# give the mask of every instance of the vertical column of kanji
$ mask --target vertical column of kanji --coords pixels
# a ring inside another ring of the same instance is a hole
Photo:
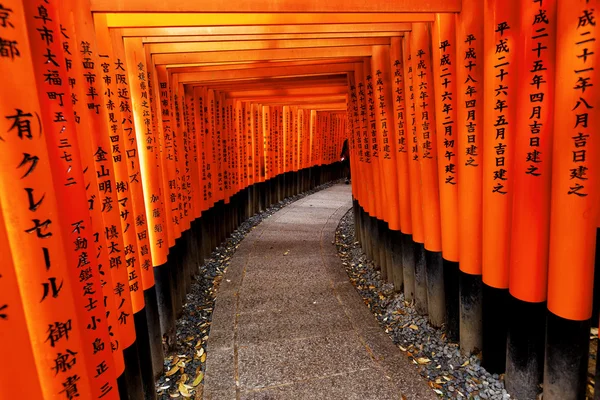
[[[384,214],[390,229],[396,231],[400,229],[400,215],[398,193],[398,173],[396,163],[396,144],[393,139],[392,108],[392,99],[390,82],[391,78],[389,64],[389,46],[372,46],[371,70],[373,75],[373,82],[375,110],[375,119],[377,126],[377,139],[380,144],[379,151],[382,191],[385,199]]]
[[[238,163],[239,185],[240,190],[243,191],[241,201],[243,205],[246,194],[247,184],[247,170],[246,166],[247,160],[246,130],[245,107],[246,103],[240,100],[236,101],[236,106],[238,129],[238,146],[239,152]],[[247,216],[243,212],[244,220]]]
[[[207,202],[206,173],[206,160],[205,147],[206,135],[205,131],[206,127],[205,122],[206,117],[205,108],[205,99],[203,87],[193,86],[192,93],[195,111],[192,118],[195,120],[195,144],[197,147],[197,170],[196,174],[197,178],[197,193],[196,191],[198,212],[200,213],[200,230],[199,232],[201,244],[200,251],[200,261],[201,265],[207,257],[208,259],[210,252],[210,238],[208,232],[209,222]]]
[[[235,100],[234,103],[235,123],[236,135],[235,141],[236,139],[235,149],[237,158],[236,159],[236,192],[240,192],[245,189],[244,172],[245,151],[244,136],[244,117],[243,102],[239,100]],[[241,203],[240,205],[240,211],[241,209]]]
[[[174,142],[172,126],[173,122],[172,118],[171,101],[169,95],[169,85],[166,70],[162,65],[155,66],[150,59],[146,64],[148,71],[152,71],[148,84],[152,83],[154,94],[150,109],[152,121],[156,121],[157,130],[155,134],[161,151],[155,156],[160,167],[158,172],[161,176],[157,183],[160,193],[161,205],[160,222],[156,219],[154,223],[163,229],[167,246],[160,245],[165,258],[175,244],[176,234],[179,227],[173,223],[175,206],[177,199],[176,182],[173,177],[176,170]],[[167,258],[167,264],[175,265],[174,255]],[[153,219],[157,218],[153,213]]]
[[[316,143],[317,128],[318,118],[316,110],[310,110],[311,115],[310,116],[310,159],[309,163],[311,170],[311,189],[314,187],[316,179],[315,160],[316,155],[315,151]]]
[[[546,316],[546,306],[548,247],[550,216],[550,201],[552,138],[552,121],[554,94],[553,86],[556,25],[556,1],[542,2],[530,0],[522,3],[520,8],[521,26],[519,41],[522,45],[518,54],[521,58],[517,82],[520,89],[516,98],[516,133],[514,143],[513,179],[514,189],[510,246],[509,283],[508,342],[507,351],[506,382],[509,393],[519,398],[536,398],[543,373],[544,343]]]
[[[194,87],[194,94],[198,102],[198,110],[196,117],[198,120],[200,129],[198,137],[198,143],[200,151],[200,164],[199,162],[200,173],[201,209],[203,215],[209,208],[207,191],[208,193],[207,162],[208,118],[207,95],[206,89],[202,87]]]
[[[183,88],[183,101],[185,113],[185,121],[187,128],[187,136],[185,146],[187,156],[185,166],[188,177],[188,181],[186,186],[187,192],[187,199],[189,207],[189,214],[188,218],[190,227],[190,245],[189,250],[192,254],[192,259],[194,263],[190,271],[190,277],[192,278],[196,276],[198,259],[197,248],[196,225],[195,221],[197,217],[196,197],[195,182],[197,177],[194,173],[197,171],[195,163],[195,155],[197,151],[195,140],[195,122],[193,116],[195,111],[191,86],[180,84]]]
[[[401,232],[396,242],[401,254],[402,276],[402,282],[405,294],[410,293],[411,299],[414,292],[414,279],[406,282],[403,277],[408,273],[404,270],[404,265],[410,264],[412,254],[412,229],[410,188],[409,159],[408,151],[410,147],[407,130],[407,118],[406,101],[404,64],[402,42],[401,37],[392,37],[390,45],[390,67],[393,72],[392,83],[392,97],[395,114],[393,119],[394,137],[396,142],[399,198]]]
[[[292,195],[296,194],[296,190],[297,182],[296,173],[298,170],[297,164],[298,142],[298,123],[297,114],[298,106],[290,106],[290,132],[292,147],[290,153],[290,170],[293,174],[292,175],[293,179],[292,188]]]
[[[384,221],[379,221],[380,263],[383,279],[393,282],[393,265],[391,261],[391,231],[400,231],[400,213],[398,201],[398,177],[396,161],[396,145],[393,139],[392,106],[389,60],[389,46],[372,46],[371,68],[373,76],[375,111],[377,138],[379,145],[379,158],[381,178],[381,190],[385,201],[383,205]]]
[[[215,167],[215,162],[216,158],[215,151],[215,106],[214,91],[211,89],[205,89],[206,93],[205,97],[206,111],[205,125],[206,129],[205,150],[207,158],[206,164],[207,164],[207,191],[209,218],[209,226],[207,227],[210,239],[210,250],[214,249],[218,243],[215,230],[216,210],[216,186],[217,179]]]
[[[281,112],[282,108],[279,106],[275,106],[271,108],[273,110],[271,123],[273,136],[272,141],[273,163],[275,183],[275,188],[274,192],[276,201],[281,200],[280,193],[281,186],[280,151],[281,121]]]
[[[349,95],[347,104],[349,121],[351,121],[349,142],[350,148],[350,173],[352,180],[352,188],[354,200],[354,211],[355,227],[361,247],[366,251],[366,244],[363,227],[363,220],[366,209],[368,196],[365,197],[364,193],[369,193],[364,190],[364,186],[367,180],[363,176],[365,177],[363,149],[362,142],[361,115],[365,110],[361,101],[359,104],[358,87],[361,83],[360,76],[355,71],[351,71],[347,74],[348,78],[348,83]],[[361,85],[362,95],[362,99],[364,99],[364,87]],[[360,65],[360,63],[355,63],[355,66]]]
[[[517,60],[519,23],[517,2],[488,0],[485,4],[483,13],[487,16],[484,23],[484,68],[488,76],[484,80],[484,120],[483,175],[483,248],[482,257],[483,279],[482,303],[483,311],[482,327],[483,337],[482,347],[483,355],[483,364],[490,372],[497,373],[504,372],[506,359],[508,280],[513,184],[513,159],[516,122],[516,94]]]
[[[199,122],[196,118],[200,111],[198,107],[198,102],[194,95],[194,88],[190,85],[185,85],[185,97],[188,110],[188,125],[190,128],[190,136],[188,144],[191,153],[189,166],[190,170],[191,199],[191,209],[193,210],[192,219],[194,220],[201,216],[200,201],[200,191],[199,184],[200,180],[199,176],[199,152],[200,150],[198,144],[199,126]]]
[[[458,232],[458,187],[457,173],[456,110],[457,106],[456,89],[456,27],[455,16],[451,14],[436,14],[432,32],[433,74],[436,120],[438,161],[437,159],[440,207],[443,273],[446,303],[446,324],[449,340],[459,342],[459,311],[458,244],[457,240]]]
[[[182,103],[184,104],[185,114],[185,119],[187,127],[187,135],[185,143],[186,158],[185,159],[185,170],[187,177],[186,188],[186,192],[188,207],[188,217],[187,215],[189,229],[192,229],[192,224],[196,217],[195,213],[194,200],[193,168],[195,147],[193,147],[194,129],[193,122],[190,117],[192,112],[192,106],[190,103],[191,97],[191,93],[189,90],[187,85],[180,83],[180,89],[182,92]]]
[[[144,46],[145,58],[147,70],[147,85],[150,108],[151,130],[155,132],[156,144],[158,148],[154,158],[156,171],[160,176],[159,182],[160,194],[160,205],[162,212],[163,228],[166,229],[165,235],[168,243],[175,240],[171,236],[166,225],[167,218],[166,209],[167,199],[165,188],[169,186],[166,181],[165,172],[165,168],[162,155],[163,151],[163,127],[162,122],[159,95],[158,96],[159,86],[156,69],[149,46]],[[168,257],[169,248],[165,245],[163,252],[164,259]],[[136,202],[134,202],[134,209],[137,210]],[[115,30],[116,35],[119,30]]]
[[[299,137],[298,133],[299,131],[298,110],[298,106],[291,106],[290,108],[292,124],[291,134],[293,146],[290,158],[292,164],[291,168],[295,176],[299,169],[298,163],[299,141]],[[297,178],[295,177],[294,181],[297,187]],[[295,193],[298,190],[294,190]]]
[[[5,398],[12,398],[19,395],[25,387],[37,398],[43,398],[41,386],[38,379],[31,380],[32,376],[37,378],[38,374],[32,349],[32,341],[28,332],[26,316],[19,288],[15,267],[13,261],[5,223],[0,207],[0,252],[3,256],[3,267],[0,279],[0,289],[2,294],[0,298],[0,317],[2,329],[0,333],[0,349],[5,360],[0,369],[0,397]],[[24,367],[24,374],[11,374],[13,366],[17,363]],[[1,7],[0,12],[6,13],[7,17],[9,12],[14,12],[14,8]]]
[[[283,200],[286,196],[285,195],[285,167],[285,158],[284,135],[284,113],[283,106],[279,106],[277,109],[277,113],[278,117],[276,120],[277,126],[277,138],[276,147],[278,162],[279,196],[280,196],[279,200]]]
[[[411,35],[411,50],[413,58],[414,76],[416,99],[417,142],[419,149],[421,172],[422,201],[425,254],[425,269],[426,273],[428,310],[429,319],[434,326],[440,326],[445,320],[445,303],[442,256],[441,251],[441,228],[437,158],[437,141],[436,120],[434,104],[431,41],[431,25],[427,23],[414,23]]]
[[[179,134],[176,138],[178,142],[180,186],[180,192],[182,208],[180,215],[180,221],[182,232],[187,231],[190,227],[191,218],[189,197],[190,189],[189,187],[190,177],[188,165],[189,155],[189,150],[187,146],[189,138],[189,127],[187,124],[187,118],[185,104],[185,96],[183,84],[178,81],[179,74],[170,74],[176,93],[176,98],[179,118]]]
[[[172,210],[173,225],[175,232],[175,240],[180,239],[185,228],[183,218],[184,203],[182,196],[182,189],[181,185],[183,177],[182,168],[183,151],[182,148],[182,118],[180,114],[180,107],[178,89],[178,85],[176,81],[176,77],[167,70],[167,80],[170,108],[170,112],[174,119],[174,125],[172,122],[172,137],[173,151],[174,175],[170,177],[170,182],[173,186],[176,199]]]
[[[247,190],[246,215],[249,217],[254,214],[254,189],[252,185],[252,172],[254,167],[252,165],[254,154],[252,150],[252,103],[246,102],[243,103],[244,123],[244,143],[246,155],[245,154],[244,160]]]
[[[220,91],[215,91],[214,95],[215,101],[215,112],[214,116],[215,126],[214,149],[215,147],[214,160],[216,179],[217,200],[219,203],[219,213],[223,212],[220,208],[224,201],[223,160],[222,140],[223,120],[223,114],[222,95]]]
[[[271,147],[271,130],[270,117],[271,111],[269,106],[263,106],[261,111],[263,116],[262,121],[262,127],[264,134],[264,139],[265,147],[264,151],[265,155],[265,177],[268,182],[272,177],[272,151],[270,151]]]
[[[244,127],[240,124],[241,118],[241,105],[240,101],[234,99],[231,106],[232,110],[234,133],[233,144],[232,146],[234,154],[234,158],[233,162],[234,168],[234,193],[237,194],[242,190],[241,183],[240,173],[242,152],[240,146],[241,142],[240,138],[241,134],[241,128]]]
[[[408,121],[407,125],[410,129],[410,149],[409,170],[411,213],[411,218],[413,231],[411,244],[407,244],[405,253],[407,257],[404,267],[404,281],[409,290],[415,288],[413,293],[405,291],[405,297],[415,300],[415,308],[421,313],[425,313],[427,309],[427,293],[423,284],[424,280],[423,270],[424,266],[424,242],[423,213],[419,148],[417,140],[417,108],[416,103],[417,91],[411,47],[411,33],[405,33],[403,47],[403,53],[405,80],[405,88],[406,94],[405,99]]]
[[[173,267],[170,271],[171,274],[175,316],[181,315],[185,298],[185,276],[183,272],[186,265],[186,256],[184,239],[181,238],[184,230],[183,215],[183,203],[181,185],[182,179],[181,166],[182,150],[181,137],[182,133],[180,116],[179,111],[178,92],[177,83],[169,70],[167,70],[165,80],[167,87],[169,112],[171,116],[171,137],[172,153],[173,157],[171,170],[169,176],[169,186],[171,199],[171,214],[173,234],[175,241],[175,245],[169,250],[172,255]]]
[[[250,197],[252,189],[253,183],[253,159],[254,155],[253,150],[252,111],[253,108],[252,103],[244,102],[244,106],[245,142],[247,150],[246,151],[246,179],[247,185],[250,191],[249,195]]]
[[[281,153],[282,159],[282,173],[284,181],[284,197],[287,197],[289,193],[289,151],[290,143],[290,111],[289,106],[283,106],[282,118],[281,135],[282,141],[281,139],[282,147]]]
[[[303,162],[304,174],[305,185],[304,190],[308,190],[310,185],[310,125],[310,110],[307,109],[303,109],[304,121],[304,143],[303,150],[304,154],[303,158],[304,158]]]
[[[3,265],[1,278],[0,323],[2,334],[2,353],[5,359],[0,387],[3,398],[11,398],[23,392],[20,380],[34,378],[34,383],[24,383],[36,398],[72,398],[83,395],[92,397],[84,350],[89,344],[83,341],[73,296],[80,296],[79,289],[71,286],[63,245],[51,170],[42,123],[38,94],[34,85],[23,85],[23,82],[35,82],[24,8],[21,2],[11,0],[0,6],[0,30],[5,51],[1,53],[0,70],[5,77],[14,77],[3,83],[4,96],[0,99],[0,110],[3,117],[0,132],[0,206],[3,219],[0,223],[0,242]],[[5,368],[14,369],[14,356],[26,367],[21,379]],[[41,22],[50,22],[46,4],[40,4]],[[40,33],[36,31],[32,39],[37,40]],[[54,31],[57,41],[61,31]],[[60,56],[52,51],[51,55],[56,59]]]
[[[159,135],[162,146],[161,157],[163,168],[163,186],[165,201],[165,221],[169,239],[168,244],[169,248],[175,246],[175,233],[178,228],[173,222],[176,212],[172,211],[177,208],[177,194],[175,178],[176,172],[173,138],[173,126],[174,122],[171,110],[171,103],[169,93],[168,77],[165,65],[156,65],[156,75],[158,82],[158,101],[156,102],[157,112],[156,118],[161,120],[162,126],[162,134]]]
[[[306,122],[304,110],[302,106],[298,106],[297,109],[296,114],[298,129],[297,135],[298,145],[297,161],[298,171],[298,189],[300,193],[305,191],[304,187],[305,181],[304,159],[305,155],[304,149],[306,137]]]
[[[358,170],[358,148],[357,137],[360,133],[358,120],[359,116],[359,111],[357,89],[357,83],[355,77],[355,73],[351,72],[347,74],[348,88],[347,114],[350,122],[349,127],[349,135],[348,140],[350,159],[350,169],[354,175],[354,183],[352,186],[352,191],[353,199],[355,202],[355,213],[358,213],[358,205],[361,205],[362,201],[362,196],[359,185],[361,180],[357,177],[359,173]],[[355,222],[359,216],[355,214]]]
[[[194,97],[192,85],[184,85],[184,97],[187,111],[188,137],[187,145],[188,157],[186,168],[189,176],[188,189],[188,201],[190,205],[190,248],[193,262],[190,273],[191,281],[196,277],[199,271],[198,267],[202,264],[201,250],[201,230],[199,194],[198,152],[197,133],[198,129],[195,116],[199,111],[197,108],[197,102]]]
[[[592,311],[592,300],[596,231],[600,207],[600,142],[599,129],[600,117],[596,108],[599,104],[598,75],[597,13],[599,4],[597,0],[583,1],[558,1],[556,65],[555,106],[552,164],[551,206],[548,283],[548,315],[546,333],[546,352],[543,389],[545,399],[572,399],[585,398],[590,320]]]
[[[191,277],[195,268],[195,262],[193,252],[191,249],[193,246],[190,229],[191,217],[189,195],[190,191],[189,184],[190,180],[188,163],[189,157],[188,139],[189,137],[189,127],[187,123],[187,113],[185,101],[185,96],[183,84],[179,83],[178,74],[172,74],[169,70],[177,104],[177,111],[179,123],[178,134],[176,136],[178,152],[179,188],[180,203],[183,207],[180,211],[180,218],[179,222],[181,227],[182,233],[180,252],[182,257],[182,270],[184,285],[181,290],[182,298],[182,306],[185,302],[185,296],[191,289]]]
[[[156,134],[159,151],[157,157],[158,171],[157,184],[160,190],[161,207],[163,211],[161,217],[163,222],[162,226],[164,235],[166,240],[167,246],[160,246],[167,255],[167,263],[170,263],[172,257],[168,257],[169,249],[175,245],[175,236],[173,233],[171,205],[171,190],[169,184],[169,170],[172,166],[171,160],[166,158],[170,156],[172,159],[172,138],[171,134],[170,117],[167,82],[160,80],[158,71],[161,66],[154,65],[152,55],[146,57],[146,65],[149,69],[151,82],[154,89],[149,92],[153,94],[150,109],[150,116],[155,127],[156,125]],[[163,122],[167,120],[166,124]]]
[[[225,204],[229,204],[231,195],[231,169],[230,165],[231,161],[230,154],[231,137],[230,136],[231,132],[229,100],[223,92],[222,97],[223,112],[222,116],[223,122],[222,141],[223,167],[224,193],[224,200]]]
[[[372,169],[374,206],[372,217],[379,220],[385,219],[383,213],[385,201],[385,193],[382,189],[381,184],[381,174],[379,166],[379,146],[377,138],[377,129],[373,79],[372,80],[370,59],[367,59],[363,64],[363,70],[365,85],[367,112],[367,134],[370,147],[371,171]],[[378,235],[374,237],[374,244],[378,245],[377,241]],[[376,260],[379,264],[379,260],[377,256]]]
[[[255,115],[256,121],[255,123],[257,128],[256,131],[255,154],[256,168],[256,176],[257,182],[264,183],[264,172],[265,168],[264,153],[264,133],[262,129],[259,128],[262,126],[262,114],[259,112],[263,105],[258,105],[256,114]]]
[[[468,355],[481,349],[482,333],[482,242],[482,179],[483,163],[481,149],[483,141],[483,70],[483,2],[478,0],[465,3],[461,13],[457,15],[457,56],[461,61],[456,71],[459,86],[458,90],[457,117],[458,173],[461,183],[458,187],[458,252],[460,257],[459,268],[460,348],[462,353]]]
[[[238,134],[237,123],[236,110],[235,106],[236,100],[232,99],[229,99],[229,104],[228,104],[230,116],[230,141],[229,148],[230,154],[231,184],[231,192],[233,197],[237,192],[237,184],[238,180],[237,163],[238,154],[237,147],[237,138]],[[236,200],[234,197],[234,202]]]
[[[61,207],[58,215],[61,221],[68,270],[73,284],[75,309],[78,314],[78,324],[82,334],[83,345],[82,352],[86,360],[86,369],[90,380],[92,395],[97,398],[103,395],[117,398],[116,375],[113,360],[108,347],[96,352],[94,344],[108,342],[108,326],[105,319],[105,310],[102,304],[100,280],[98,273],[98,266],[88,253],[88,243],[92,243],[89,227],[91,223],[84,183],[83,170],[75,124],[81,116],[74,115],[71,99],[75,100],[67,86],[77,84],[68,78],[67,72],[72,66],[68,45],[61,50],[61,41],[72,35],[70,27],[60,25],[58,5],[50,2],[24,5],[31,44],[32,55],[39,97],[48,100],[42,110],[41,121],[47,134],[46,138],[53,175],[56,198]],[[51,293],[55,297],[61,289],[62,283],[51,278],[44,288],[43,300]],[[31,188],[28,192],[30,204],[37,208],[45,198],[36,199],[35,190]],[[89,268],[89,280],[82,281],[79,277],[81,268]],[[75,355],[64,353],[64,360],[73,363]]]
[[[365,194],[364,198],[361,205],[366,212],[371,216],[375,215],[375,194],[373,186],[374,182],[372,175],[371,156],[371,145],[368,133],[368,113],[364,68],[364,62],[355,63],[354,76],[358,94],[359,119],[358,122],[358,140],[360,145],[358,153],[358,159],[361,171],[361,178],[362,182],[360,184],[362,188],[361,192]],[[366,251],[369,252],[370,248],[368,244]],[[370,237],[367,235],[366,239],[370,242]]]
[[[97,169],[94,154],[99,147],[93,142],[91,132],[100,132],[105,135],[108,130],[104,106],[95,98],[99,96],[96,81],[97,77],[95,68],[97,64],[96,53],[92,54],[90,42],[86,41],[81,29],[77,30],[74,22],[78,18],[72,11],[79,12],[70,1],[60,2],[61,25],[65,34],[61,37],[65,61],[69,63],[68,77],[71,88],[71,98],[77,123],[76,127],[80,141],[79,148],[83,170],[88,203],[88,208],[91,218],[91,234],[96,251],[95,252],[100,278],[98,284],[102,289],[107,326],[111,342],[112,356],[115,366],[115,375],[118,379],[119,390],[124,390],[124,363],[122,349],[119,345],[117,314],[113,280],[110,273],[104,272],[104,267],[110,265],[107,250],[119,247],[109,247],[105,234],[106,228],[100,203],[100,199],[107,195],[111,196],[114,181],[101,176],[103,172],[99,164]],[[115,208],[112,212],[114,219],[118,220],[119,211]],[[87,282],[94,277],[87,275],[83,281]],[[108,349],[99,339],[97,345]],[[92,319],[91,326],[97,326],[96,319]],[[92,245],[84,244],[86,248],[92,249]],[[81,54],[82,49],[91,54]]]

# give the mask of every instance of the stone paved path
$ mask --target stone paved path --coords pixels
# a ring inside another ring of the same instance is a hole
[[[351,205],[350,186],[336,185],[291,204],[264,221],[243,240],[232,259],[218,291],[208,346],[204,396],[206,400],[253,399],[356,399],[362,400],[409,399],[427,400],[437,398],[407,359],[382,330],[349,281],[333,243],[336,227]]]

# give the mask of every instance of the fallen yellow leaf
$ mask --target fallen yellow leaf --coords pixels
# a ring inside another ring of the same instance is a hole
[[[431,360],[427,358],[421,357],[417,359],[417,363],[420,364],[426,364],[430,362],[431,362]]]
[[[206,353],[202,354],[200,361],[203,363],[206,361]]]
[[[179,371],[179,367],[178,365],[174,365],[165,375],[166,377],[171,376],[178,372]]]
[[[199,372],[197,376],[195,378],[192,384],[195,387],[199,385],[202,381],[204,376],[202,372]]]
[[[191,397],[191,395],[188,390],[184,385],[185,384],[180,383],[178,386],[178,389],[182,396],[187,397]]]

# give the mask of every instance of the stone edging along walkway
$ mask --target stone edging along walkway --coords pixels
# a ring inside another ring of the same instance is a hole
[[[350,186],[336,185],[299,200],[272,215],[251,231],[239,245],[219,286],[207,350],[204,398],[208,400],[227,399],[432,399],[436,397],[406,358],[385,334],[350,282],[338,256],[335,244],[335,232],[339,222],[351,206]]]

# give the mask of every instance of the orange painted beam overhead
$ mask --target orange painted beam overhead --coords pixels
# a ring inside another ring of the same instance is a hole
[[[182,43],[164,43],[146,44],[151,54],[185,53],[200,52],[223,51],[248,50],[281,49],[279,48],[306,48],[329,47],[358,46],[381,45],[390,45],[390,38],[339,38],[337,39],[305,39],[283,40],[268,40],[246,41],[241,42],[237,41],[190,42]]]
[[[231,0],[226,2],[210,0],[156,0],[151,2],[144,0],[90,0],[92,11],[97,12],[226,12],[248,13],[253,12],[336,12],[343,10],[350,12],[372,13],[393,12],[405,12],[409,13],[424,12],[459,12],[461,8],[461,0],[426,0],[422,1],[406,0],[371,0],[367,1],[361,0],[330,0],[326,1],[318,0],[288,1],[258,0]]]
[[[119,35],[127,37],[131,36],[140,37],[165,36],[188,36],[211,35],[257,35],[280,34],[309,34],[367,32],[404,32],[411,31],[412,27],[411,23],[395,23],[388,23],[324,24],[300,25],[295,23],[287,25],[272,25],[224,26],[203,26],[181,27],[146,27],[112,28],[119,31]]]
[[[363,58],[359,57],[348,57],[346,58],[322,59],[313,60],[311,59],[305,60],[301,59],[297,60],[284,60],[275,62],[271,61],[249,61],[237,63],[215,64],[194,64],[188,65],[182,64],[172,65],[167,65],[167,68],[172,70],[177,73],[212,71],[236,70],[245,69],[273,67],[307,66],[312,65],[337,64],[363,62]]]
[[[341,13],[236,13],[199,13],[195,12],[177,13],[145,13],[106,13],[107,24],[108,28],[117,27],[123,28],[130,27],[174,27],[197,26],[234,26],[247,25],[328,24],[382,23],[417,22],[433,22],[434,15],[430,13],[351,13],[347,12]]]
[[[280,105],[303,105],[309,103],[331,104],[332,103],[345,103],[345,97],[335,96],[295,96],[291,97],[287,96],[273,96],[257,97],[247,98],[243,97],[237,98],[231,98],[231,99],[249,102],[254,102],[267,105],[276,103]]]
[[[344,57],[362,57],[371,55],[372,46],[347,46],[345,47],[301,48],[287,49],[247,50],[217,52],[193,53],[157,54],[152,57],[156,65],[190,63],[211,62],[244,61],[261,61],[277,59],[294,59]]]
[[[266,78],[276,76],[285,76],[290,77],[322,74],[341,73],[352,71],[355,65],[351,63],[345,63],[341,64],[333,64],[302,66],[280,67],[271,67],[251,69],[195,72],[182,73],[178,74],[179,82],[199,82],[217,81],[237,79]]]
[[[164,36],[151,36],[142,38],[144,44],[155,43],[176,43],[199,42],[209,42],[218,41],[222,42],[235,41],[278,40],[313,39],[329,39],[352,38],[387,37],[403,37],[403,32],[382,31],[384,32],[358,32],[336,33],[304,33],[282,34],[250,34],[246,35],[242,34],[234,35],[210,35]]]

